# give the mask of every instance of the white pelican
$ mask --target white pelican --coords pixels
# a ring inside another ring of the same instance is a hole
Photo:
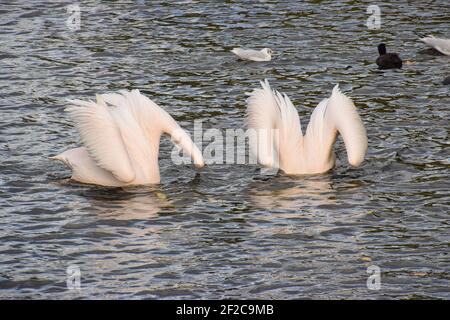
[[[334,166],[335,158],[333,148],[338,132],[342,135],[347,152],[348,162],[353,166],[358,166],[363,162],[367,147],[367,140],[366,131],[352,101],[340,91],[338,85],[335,86],[330,97],[321,101],[312,113],[305,135],[303,135],[298,114],[296,110],[288,96],[271,89],[266,79],[265,82],[261,82],[262,89],[255,89],[248,98],[247,117],[247,127],[258,132],[256,142],[250,141],[250,147],[256,155],[259,163],[264,166],[272,168],[280,169],[287,174],[316,174],[326,172]],[[277,132],[277,136],[274,140],[268,131]]]
[[[166,111],[136,90],[117,93],[97,95],[95,101],[69,100],[71,105],[66,108],[80,135],[84,146],[79,148],[71,149],[51,158],[61,161],[72,169],[72,179],[84,183],[94,184],[106,186],[117,186],[151,184],[160,183],[158,160],[160,138],[163,133],[170,135],[173,141],[192,157],[196,166],[201,167],[205,165],[201,153],[189,136]]]
[[[271,61],[271,59],[273,52],[271,49],[267,48],[262,49],[258,51],[258,50],[249,49],[235,48],[230,51],[240,58],[240,59],[245,60],[260,62],[263,61]]]
[[[450,39],[448,39],[438,38],[431,35],[428,36],[422,37],[421,36],[420,40],[429,46],[433,48],[441,53],[445,55],[449,55],[450,57]]]
[[[443,80],[443,84],[445,85],[449,85],[450,83],[450,76],[448,76]]]

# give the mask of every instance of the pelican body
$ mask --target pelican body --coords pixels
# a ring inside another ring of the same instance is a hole
[[[312,114],[304,136],[297,111],[288,96],[272,89],[266,79],[265,82],[261,82],[262,89],[254,89],[247,101],[247,128],[259,131],[277,130],[279,139],[272,139],[267,135],[257,135],[256,142],[250,145],[251,149],[256,155],[259,164],[268,167],[280,169],[288,175],[311,174],[323,173],[334,167],[336,157],[333,151],[333,146],[339,133],[342,136],[346,147],[349,164],[356,167],[362,163],[367,149],[367,140],[366,131],[352,101],[339,90],[339,85],[335,86],[330,97],[321,101]]]
[[[201,168],[204,164],[201,153],[189,136],[166,111],[136,90],[117,93],[97,95],[96,101],[69,100],[70,106],[66,108],[82,140],[83,146],[68,150],[51,158],[64,162],[72,171],[72,179],[84,183],[94,184],[106,186],[117,186],[151,184],[160,183],[160,175],[158,161],[160,139],[162,134],[167,134],[171,136],[173,142],[179,145],[185,153],[192,157],[196,166]]]

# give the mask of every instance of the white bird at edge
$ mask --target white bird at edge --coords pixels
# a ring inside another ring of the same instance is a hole
[[[427,35],[429,36],[421,37],[420,39],[421,41],[443,54],[446,55],[450,56],[450,39],[448,39],[438,38],[431,35]]]
[[[235,48],[230,51],[240,58],[240,59],[245,60],[260,62],[265,61],[271,61],[272,56],[273,52],[270,48],[265,48],[260,50],[246,49],[239,48]]]
[[[312,113],[305,135],[303,135],[299,118],[297,111],[288,96],[272,89],[266,79],[265,82],[261,82],[262,89],[254,89],[247,101],[247,127],[253,129],[257,132],[255,141],[250,139],[250,146],[257,158],[259,164],[268,167],[280,169],[286,174],[318,174],[330,170],[335,164],[335,155],[332,149],[338,134],[343,137],[349,163],[353,166],[359,166],[363,161],[368,145],[366,131],[362,122],[351,99],[340,92],[338,84],[335,86],[330,97],[321,101]],[[268,132],[275,129],[277,133],[277,138],[273,139]]]
[[[171,136],[173,142],[180,146],[194,161],[195,166],[203,168],[204,162],[201,153],[190,137],[167,112],[137,90],[128,91],[124,90],[119,93],[96,95],[96,101],[68,100],[70,104],[66,109],[75,125],[84,146],[72,149],[50,158],[64,162],[72,171],[72,179],[84,183],[108,186],[117,186],[151,184],[160,183],[160,175],[158,161],[160,138],[163,133]]]

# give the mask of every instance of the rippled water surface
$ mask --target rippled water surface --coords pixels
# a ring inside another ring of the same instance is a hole
[[[0,298],[177,298],[209,298],[332,299],[450,298],[449,282],[449,86],[441,85],[444,77],[450,75],[449,57],[429,55],[412,31],[449,37],[449,1],[418,1],[378,2],[382,12],[382,30],[367,30],[367,1],[318,1],[201,1],[165,2],[155,1],[119,2],[81,1],[81,30],[71,32],[66,25],[68,2],[0,1]],[[163,138],[160,155],[161,185],[131,188],[102,188],[71,182],[69,169],[46,158],[79,144],[78,136],[63,110],[65,98],[91,98],[97,93],[136,88],[167,109],[182,126],[192,132],[194,120],[204,120],[204,128],[243,128],[246,93],[257,86],[259,80],[267,77],[275,87],[289,94],[298,109],[304,128],[314,107],[338,81],[346,94],[352,97],[366,126],[369,139],[367,159],[359,169],[349,168],[342,142],[337,143],[337,167],[327,174],[310,177],[265,176],[253,165],[211,165],[200,171],[190,166],[176,166],[170,161],[171,142]],[[247,63],[236,60],[229,50],[236,46],[271,47],[277,54],[270,63]],[[402,70],[379,72],[374,63],[381,40],[408,61]],[[82,291],[66,289],[66,270],[69,265],[80,266]],[[367,268],[373,264],[381,269],[381,290],[367,290]]]

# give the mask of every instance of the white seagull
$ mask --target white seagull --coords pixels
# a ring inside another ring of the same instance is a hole
[[[84,183],[108,186],[117,186],[151,184],[160,183],[160,176],[158,162],[159,147],[161,135],[165,133],[171,136],[173,142],[180,146],[194,160],[194,164],[198,167],[205,166],[201,153],[189,136],[166,111],[136,90],[117,93],[97,95],[95,101],[69,100],[70,106],[66,108],[80,136],[84,146],[68,150],[51,158],[65,163],[72,171],[72,179]]]
[[[271,59],[273,52],[271,49],[267,48],[262,49],[258,51],[258,50],[249,49],[235,48],[230,51],[240,58],[240,59],[245,60],[260,62],[263,61],[271,61]]]
[[[448,39],[438,38],[431,35],[429,35],[424,37],[420,38],[420,40],[429,46],[433,48],[441,53],[445,55],[449,55],[450,57],[450,39]]]
[[[266,79],[265,82],[261,82],[262,89],[255,89],[248,98],[247,117],[247,127],[254,130],[256,139],[250,139],[250,146],[257,158],[259,164],[272,168],[280,169],[287,174],[319,174],[329,170],[335,165],[335,155],[333,151],[333,146],[339,133],[342,137],[347,151],[348,161],[352,166],[358,166],[363,162],[368,143],[364,126],[351,99],[340,92],[338,84],[335,86],[330,97],[321,101],[312,113],[305,135],[303,135],[297,111],[288,96],[272,89]]]

